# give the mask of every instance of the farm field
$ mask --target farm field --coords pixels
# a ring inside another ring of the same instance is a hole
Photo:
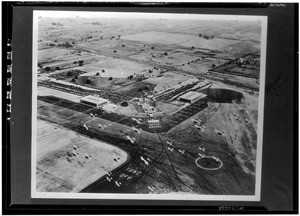
[[[197,60],[191,61],[186,62],[185,64],[180,66],[181,69],[187,71],[196,75],[203,74],[207,72],[207,71],[224,63],[224,61],[211,58],[200,59],[198,58]]]
[[[66,56],[72,53],[72,50],[68,50],[61,48],[60,49],[56,48],[49,48],[47,49],[43,49],[38,51],[38,55],[39,59],[40,62],[44,62],[48,60],[54,60],[57,56],[62,57],[62,56]]]
[[[166,52],[166,56],[164,53],[165,52],[157,51],[152,51],[146,54],[139,54],[130,56],[131,59],[134,59],[142,61],[149,61],[160,64],[175,65],[173,66],[180,65],[188,63],[186,62],[195,61],[199,59],[199,57],[197,56],[192,56],[185,52]]]
[[[129,56],[135,54],[140,51],[143,47],[142,45],[138,44],[134,44],[128,43],[122,39],[117,41],[105,40],[98,40],[93,42],[85,43],[80,43],[75,46],[94,51],[95,52],[106,54],[122,56]]]
[[[238,42],[239,41],[233,40],[223,39],[219,38],[215,38],[211,40],[210,39],[196,38],[187,42],[182,43],[179,45],[186,47],[190,47],[194,46],[196,48],[207,49],[214,50],[218,50],[224,48],[224,47],[232,45]]]
[[[237,85],[242,87],[251,89],[256,90],[260,89],[256,79],[252,78],[236,76],[237,75],[232,75],[220,73],[209,72],[209,74],[205,76],[210,77],[215,80],[218,80],[225,83],[229,83],[233,85]]]
[[[199,36],[184,34],[178,34],[163,32],[155,32],[152,31],[148,32],[140,33],[136,34],[123,36],[122,39],[136,41],[145,43],[150,44],[176,45],[178,45],[184,47],[190,47],[194,46],[196,48],[209,49],[213,50],[222,48],[236,43],[240,41],[224,39],[221,39],[217,38],[212,40],[201,38]]]
[[[137,41],[146,43],[151,44],[162,44],[167,45],[180,44],[184,42],[186,42],[194,38],[196,36],[191,35],[171,34],[173,33],[162,32],[148,31],[150,32],[145,32],[136,34],[123,36],[122,39],[127,40]]]

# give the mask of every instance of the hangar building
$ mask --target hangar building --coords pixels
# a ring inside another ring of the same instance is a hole
[[[205,97],[206,97],[206,95],[198,92],[191,91],[179,97],[179,100],[185,102],[192,103],[196,101]]]
[[[102,105],[108,102],[108,100],[98,97],[93,96],[91,95],[87,95],[89,96],[82,97],[80,100],[81,103],[86,105],[99,108]]]

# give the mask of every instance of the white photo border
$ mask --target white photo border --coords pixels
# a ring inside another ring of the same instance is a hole
[[[33,12],[33,37],[32,86],[32,113],[31,164],[31,198],[63,199],[105,199],[144,200],[181,200],[214,201],[260,201],[261,195],[262,158],[263,132],[264,103],[265,93],[266,46],[267,44],[267,16],[223,15],[182,14],[154,13],[117,12],[66,11],[35,10]],[[38,38],[38,16],[43,15],[54,16],[68,15],[68,17],[76,14],[76,16],[81,15],[92,14],[90,13],[113,17],[122,15],[122,19],[125,16],[137,18],[143,17],[154,18],[161,17],[168,18],[197,19],[223,19],[253,20],[257,20],[261,21],[261,38],[260,61],[260,81],[258,111],[257,149],[256,160],[255,189],[255,195],[198,195],[185,193],[153,194],[97,193],[72,193],[50,192],[36,192],[36,171],[37,119],[37,72],[38,48],[37,44]]]

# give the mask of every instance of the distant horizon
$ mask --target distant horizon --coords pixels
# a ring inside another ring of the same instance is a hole
[[[213,14],[213,15],[178,13],[155,13],[121,12],[106,12],[84,11],[54,11],[34,10],[33,13],[36,13],[39,18],[91,18],[114,19],[140,19],[159,20],[163,19],[164,20],[196,20],[219,21],[256,21],[258,22],[262,20],[262,16],[258,16],[236,15],[221,15]]]

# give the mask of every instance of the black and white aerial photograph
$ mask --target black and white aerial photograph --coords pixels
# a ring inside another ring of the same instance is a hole
[[[36,198],[150,199],[191,200],[223,200],[260,201],[265,73],[266,43],[267,37],[266,33],[267,17],[261,16],[182,14],[168,13],[101,12],[75,11],[42,11],[35,10],[33,16],[33,67],[32,150],[31,197]]]

